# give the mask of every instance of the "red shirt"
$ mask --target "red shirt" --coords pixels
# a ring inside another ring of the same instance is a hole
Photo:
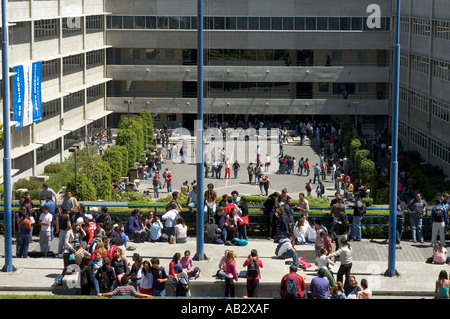
[[[250,280],[258,280],[260,279],[259,274],[259,269],[264,267],[263,266],[262,261],[259,259],[257,259],[258,269],[258,276],[256,277],[251,277],[247,276],[247,279]],[[244,262],[243,267],[245,267],[249,264],[250,260],[251,259],[248,259]],[[256,258],[251,258],[254,259]]]
[[[297,280],[296,278],[298,291],[297,297],[302,298],[303,298],[305,294],[304,292],[305,288],[305,284],[304,280],[302,276],[295,273],[289,273],[283,277],[280,285],[280,289],[283,296],[286,296],[286,288],[287,276],[291,277],[289,278],[294,278],[295,275],[297,275]]]

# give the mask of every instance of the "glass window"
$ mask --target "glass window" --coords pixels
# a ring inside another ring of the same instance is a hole
[[[340,30],[351,30],[351,18],[347,17],[344,17],[340,18]]]
[[[260,30],[271,30],[271,18],[269,17],[260,17]]]
[[[295,30],[305,30],[305,18],[303,17],[295,17]]]
[[[180,17],[180,29],[191,29],[191,21],[190,17]]]
[[[156,29],[156,17],[152,16],[147,16],[146,19],[146,29]]]
[[[145,16],[135,16],[134,19],[135,20],[134,23],[136,29],[145,29],[145,20],[146,22]]]
[[[240,30],[247,30],[248,28],[248,18],[246,17],[237,17],[237,29]]]
[[[203,26],[205,30],[212,29],[213,29],[213,24],[214,18],[212,17],[204,17],[203,22],[204,20],[204,22]]]
[[[294,22],[293,17],[283,17],[283,30],[293,30],[294,28]]]
[[[198,22],[198,18],[196,16],[192,16],[194,17],[191,17],[191,29],[197,29]]]
[[[327,82],[320,82],[319,85],[319,92],[322,93],[328,93],[329,91],[329,83]]]
[[[168,17],[158,17],[157,20],[157,28],[160,29],[168,29]]]
[[[225,22],[226,20],[226,29],[229,30],[236,30],[237,26],[236,17],[226,17]]]
[[[350,18],[352,19],[352,30],[362,30],[362,18],[360,17],[354,17]]]
[[[123,28],[126,29],[134,29],[134,17],[132,16],[124,16],[123,19]]]
[[[305,30],[316,30],[316,18],[314,17],[307,17],[305,22],[306,26]]]
[[[333,17],[329,17],[328,24],[329,22],[329,26],[328,29],[331,30],[339,30],[340,28],[339,29],[340,18]]]
[[[280,17],[272,17],[272,30],[282,30],[282,18]]]
[[[328,30],[328,18],[326,17],[318,17],[317,20],[317,30]]]
[[[123,28],[122,17],[123,16],[113,16],[112,19],[112,29],[121,29]]]
[[[249,22],[248,20],[249,26],[249,30],[258,30],[260,29],[259,24],[259,18],[257,17],[249,17]]]
[[[214,17],[214,29],[220,30],[224,30],[225,28],[225,17]]]
[[[180,21],[179,17],[175,16],[171,16],[173,17],[169,17],[169,29],[179,29],[180,27]]]

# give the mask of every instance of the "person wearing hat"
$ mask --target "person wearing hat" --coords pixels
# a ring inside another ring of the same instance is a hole
[[[78,207],[78,202],[76,198],[72,196],[72,192],[69,190],[67,190],[66,194],[64,200],[63,198],[62,208],[65,209],[69,210],[69,213],[68,213],[72,222],[73,222],[73,216],[77,207]]]
[[[89,209],[89,211],[92,216],[93,221],[97,223],[98,221],[99,214],[98,213],[98,207],[93,207]]]
[[[173,281],[172,285],[173,291],[173,296],[177,296],[186,297],[188,293],[189,289],[189,279],[187,275],[183,271],[182,265],[180,264],[175,264],[172,268],[174,271]]]

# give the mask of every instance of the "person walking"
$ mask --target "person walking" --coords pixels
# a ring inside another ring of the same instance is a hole
[[[361,220],[364,215],[366,212],[366,205],[362,201],[360,197],[359,193],[354,193],[354,200],[355,200],[353,208],[354,209],[353,218],[351,226],[351,239],[355,241],[361,241]]]
[[[260,269],[263,268],[263,263],[259,258],[257,250],[253,249],[252,248],[251,252],[246,260],[243,265],[243,267],[247,267],[247,280],[246,285],[247,293],[247,297],[259,297],[259,281],[261,277]]]
[[[444,246],[446,245],[445,238],[446,225],[448,216],[445,208],[442,204],[442,198],[437,198],[435,204],[435,205],[432,209],[431,216],[432,222],[432,230],[431,245],[433,248],[436,242],[438,234],[440,241]]]

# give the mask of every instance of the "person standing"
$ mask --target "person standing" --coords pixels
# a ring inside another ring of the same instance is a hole
[[[247,280],[246,285],[247,293],[247,297],[259,297],[259,281],[261,277],[260,270],[264,266],[258,255],[257,250],[252,249],[246,261],[244,262],[243,267],[247,267]]]
[[[298,268],[294,265],[289,266],[289,273],[284,276],[281,281],[280,286],[280,292],[281,298],[286,299],[303,299],[305,295],[305,284],[304,280],[302,276],[297,274]]]
[[[318,163],[316,163],[313,168],[314,172],[313,184],[317,183],[316,182],[316,178],[317,178],[317,182],[320,182],[320,177],[321,169]]]
[[[24,208],[20,213],[20,219],[18,222],[18,230],[20,234],[20,245],[18,255],[19,258],[28,258],[28,251],[31,235],[32,228],[31,223],[28,217],[28,213]]]
[[[225,281],[225,297],[235,297],[235,286],[234,281],[238,281],[238,277],[236,269],[235,258],[235,256],[234,251],[231,250],[227,251],[227,252],[225,268],[225,274],[226,272]]]
[[[231,163],[229,159],[230,158],[227,158],[224,163],[225,167],[225,177],[223,178],[227,179],[230,179],[231,177]]]
[[[415,243],[419,240],[422,244],[424,242],[423,237],[422,226],[422,222],[423,214],[426,212],[427,204],[420,193],[419,193],[408,203],[406,208],[410,215],[411,231],[412,237],[411,241]]]
[[[361,199],[359,193],[355,192],[354,195],[355,202],[354,203],[354,208],[353,206],[354,211],[353,218],[351,226],[351,239],[355,241],[361,241],[361,220],[363,216],[366,212],[366,206]]]
[[[63,209],[61,214],[58,219],[59,229],[59,234],[58,251],[58,255],[61,255],[67,247],[65,245],[65,239],[67,232],[71,230],[71,225],[69,215],[70,209],[66,208],[67,209]]]
[[[239,170],[240,169],[240,165],[238,161],[237,160],[233,163],[232,167],[234,174],[234,178],[237,179]]]
[[[349,282],[352,265],[352,250],[346,239],[342,239],[340,243],[340,248],[336,251],[328,255],[329,260],[330,259],[335,257],[339,257],[340,265],[337,274],[337,281],[344,282],[344,287],[348,286]],[[342,280],[345,274],[345,281]]]
[[[48,253],[50,249],[51,241],[51,234],[52,216],[49,211],[49,207],[45,204],[42,208],[42,212],[39,217],[39,224],[41,227],[39,239],[41,255],[45,257]]]
[[[172,192],[172,178],[173,178],[172,174],[168,168],[166,168],[165,173],[164,171],[163,176],[167,184],[167,190],[168,194],[171,194]]]
[[[406,203],[398,197],[397,202],[397,209],[396,230],[396,243],[398,246],[399,244],[398,249],[402,249],[402,247],[400,246],[402,234],[404,223],[405,217]]]
[[[448,218],[447,213],[445,208],[442,204],[442,198],[437,198],[436,201],[435,206],[432,208],[431,217],[433,223],[432,228],[431,246],[435,246],[438,234],[441,243],[445,246],[446,245],[445,238],[446,223]]]
[[[249,184],[251,184],[252,183],[254,170],[253,163],[249,163],[248,167],[247,165],[247,169],[249,180]]]

